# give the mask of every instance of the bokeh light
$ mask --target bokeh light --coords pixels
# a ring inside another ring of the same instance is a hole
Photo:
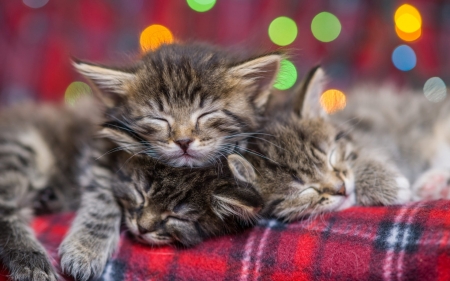
[[[414,7],[408,4],[404,4],[397,9],[394,18],[396,26],[402,31],[407,33],[411,33],[416,31],[421,28],[422,23],[422,19],[420,14],[418,10]]]
[[[189,7],[195,11],[200,12],[204,12],[208,11],[213,8],[216,3],[216,0],[187,0],[187,3]]]
[[[23,0],[23,3],[27,6],[31,8],[40,8],[44,6],[48,3],[49,0]]]
[[[160,45],[164,44],[168,44],[172,43],[174,39],[172,34],[170,30],[164,26],[156,24],[148,26],[141,34],[140,39],[141,48],[144,52],[157,49]]]
[[[400,38],[405,41],[413,41],[417,39],[421,36],[422,18],[418,10],[413,6],[408,4],[404,4],[397,9],[394,16],[395,26],[396,32],[399,37]]]
[[[281,61],[281,65],[280,70],[277,76],[276,81],[274,85],[275,88],[281,90],[285,90],[291,88],[295,83],[297,79],[297,70],[294,64],[290,61],[286,59],[285,59]]]
[[[395,30],[399,38],[405,41],[409,42],[417,40],[421,35],[422,31],[423,30],[419,29],[417,31],[410,33],[408,33],[401,31],[396,25]]]
[[[406,45],[400,45],[393,51],[392,58],[393,63],[399,70],[404,71],[408,71],[414,68],[416,65],[417,60],[416,57],[414,50],[410,47]]]
[[[330,42],[336,39],[339,35],[341,31],[341,24],[338,18],[334,15],[328,12],[321,12],[314,17],[311,24],[311,30],[315,38],[320,41],[325,42]]]
[[[328,114],[332,114],[345,108],[346,104],[346,97],[344,93],[338,90],[334,89],[331,89],[326,91],[322,94],[320,99],[320,103],[322,107]]]
[[[424,85],[423,91],[425,96],[429,101],[434,102],[439,102],[443,101],[446,97],[447,93],[447,89],[445,84],[443,80],[441,78],[437,77],[433,77],[429,79],[428,79]]]
[[[92,90],[88,84],[79,81],[75,81],[70,84],[67,88],[65,92],[64,99],[66,104],[72,106],[76,104],[78,100],[84,96],[87,96],[92,94]]]
[[[272,42],[280,46],[285,46],[290,44],[296,39],[298,32],[297,26],[295,22],[291,19],[287,17],[282,16],[275,19],[270,23],[268,31],[269,36]]]

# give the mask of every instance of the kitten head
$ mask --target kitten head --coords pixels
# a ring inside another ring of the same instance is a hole
[[[296,93],[293,112],[288,116],[281,117],[267,125],[265,129],[266,135],[257,141],[256,149],[270,160],[258,158],[255,164],[261,171],[257,183],[265,200],[266,207],[263,213],[290,220],[296,219],[306,215],[314,214],[346,208],[354,204],[354,174],[351,167],[351,163],[357,156],[349,135],[331,123],[326,113],[322,108],[319,101],[323,90],[324,71],[316,67],[307,76],[305,80]]]
[[[101,99],[107,107],[103,135],[113,140],[126,150],[133,153],[150,155],[171,166],[202,166],[213,163],[222,155],[227,155],[240,147],[245,148],[247,134],[256,130],[280,65],[281,55],[276,53],[268,54],[243,60],[237,60],[229,54],[208,46],[193,44],[173,44],[162,46],[158,49],[144,55],[137,63],[126,69],[111,68],[79,61],[74,63],[75,68],[92,82],[98,90]]]
[[[258,212],[262,207],[262,198],[250,183],[242,180],[243,178],[250,179],[254,173],[249,163],[241,157],[236,155],[228,155],[230,170],[224,168],[224,173],[219,175],[215,168],[200,168],[196,169],[178,168],[156,164],[148,159],[134,160],[132,166],[130,178],[121,174],[120,183],[113,187],[115,194],[123,208],[125,221],[131,233],[142,243],[157,245],[168,244],[180,244],[184,246],[193,246],[208,237],[236,232],[255,222]],[[236,180],[232,173],[236,175]]]

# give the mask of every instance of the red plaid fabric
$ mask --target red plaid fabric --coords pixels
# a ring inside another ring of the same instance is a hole
[[[123,234],[119,249],[107,266],[101,280],[137,280],[298,280],[450,280],[450,201],[435,201],[414,203],[404,206],[382,207],[355,207],[342,212],[324,215],[314,219],[288,224],[272,220],[261,221],[258,226],[238,235],[220,237],[209,240],[191,249],[178,249],[171,247],[150,247],[133,242],[129,237]],[[39,239],[46,247],[57,264],[57,248],[70,224],[72,215],[65,214],[37,218],[32,225]],[[7,271],[2,271],[0,281],[6,281]]]

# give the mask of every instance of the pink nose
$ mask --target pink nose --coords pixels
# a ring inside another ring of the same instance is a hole
[[[346,191],[345,184],[342,184],[340,188],[337,190],[336,195],[342,195],[342,196],[346,195]]]
[[[181,140],[176,140],[175,142],[186,154],[188,147],[189,149],[189,145],[192,141],[192,139],[179,139]]]

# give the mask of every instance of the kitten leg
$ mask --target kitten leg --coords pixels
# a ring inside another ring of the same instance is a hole
[[[415,182],[412,188],[413,194],[413,200],[417,201],[422,200],[450,199],[450,170],[434,168],[430,169],[421,175]]]
[[[30,184],[27,176],[22,173],[23,170],[19,168],[18,162],[14,162],[11,157],[9,162],[5,159],[1,159],[0,176],[0,259],[4,266],[11,272],[10,279],[18,281],[32,280],[45,281],[57,281],[57,276],[48,256],[44,248],[37,240],[27,223],[27,219],[32,213],[31,209],[27,208],[20,208],[20,205],[30,201],[25,199],[31,195]]]
[[[375,158],[357,158],[352,166],[353,166],[355,177],[355,184],[356,200],[358,205],[384,205],[403,204],[411,201],[411,191],[408,179],[401,174],[395,166],[387,161],[382,161]]]
[[[86,280],[100,276],[108,260],[116,248],[118,243],[120,234],[121,212],[120,208],[115,199],[110,188],[111,184],[111,172],[106,168],[99,166],[95,166],[92,171],[94,178],[89,185],[84,191],[82,197],[81,205],[68,234],[63,241],[58,252],[61,258],[61,266],[64,272],[72,276],[77,280]]]

